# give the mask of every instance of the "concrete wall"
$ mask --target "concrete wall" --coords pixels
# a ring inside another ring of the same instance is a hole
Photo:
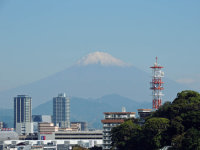
[[[33,133],[33,123],[29,122],[25,122],[23,123],[16,123],[16,131],[19,135]]]

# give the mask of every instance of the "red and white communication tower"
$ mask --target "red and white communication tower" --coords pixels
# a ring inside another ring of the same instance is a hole
[[[163,86],[164,82],[162,82],[162,78],[164,77],[164,71],[163,73],[161,69],[163,68],[163,67],[159,65],[157,61],[157,56],[156,58],[156,62],[153,64],[155,65],[149,68],[152,68],[152,80],[150,89],[152,90],[153,102],[153,108],[154,110],[159,108],[162,104],[162,99],[163,93],[162,95],[162,90],[164,90]]]

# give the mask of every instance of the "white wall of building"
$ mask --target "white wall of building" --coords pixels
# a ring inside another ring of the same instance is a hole
[[[38,133],[38,138],[39,140],[43,140],[42,137],[45,137],[45,140],[54,140],[55,138],[55,133],[49,134],[42,134]]]
[[[5,142],[3,143],[8,145],[13,143],[13,142],[17,144],[21,143],[22,142],[26,142],[28,141],[30,145],[37,145],[50,143],[54,143],[55,145],[60,144],[76,145],[86,145],[88,147],[93,147],[95,145],[101,146],[103,143],[102,139],[96,140],[89,139],[87,140],[82,140],[76,139],[78,140],[11,140],[3,141]]]
[[[33,133],[33,123],[29,122],[24,122],[22,123],[16,123],[16,131],[19,135]]]

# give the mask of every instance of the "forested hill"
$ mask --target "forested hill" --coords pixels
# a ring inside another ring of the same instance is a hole
[[[138,123],[137,124],[138,120],[129,120],[117,127],[113,128],[112,133],[112,142],[113,147],[117,147],[120,150],[128,149],[135,150],[157,150],[164,147],[168,147],[168,150],[200,150],[200,95],[198,92],[186,90],[178,93],[176,99],[172,102],[167,102],[149,117],[146,120],[145,124],[141,127]]]

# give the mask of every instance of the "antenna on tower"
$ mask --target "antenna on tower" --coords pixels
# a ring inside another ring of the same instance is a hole
[[[157,63],[158,57],[156,55],[156,65]]]
[[[164,72],[163,72],[160,70],[164,67],[158,65],[157,61],[158,59],[157,55],[156,58],[156,62],[153,67],[149,67],[152,68],[153,72],[152,77],[151,87],[150,88],[152,91],[153,103],[152,101],[153,105],[152,103],[153,107],[153,109],[157,109],[161,106],[162,102],[162,95],[163,97],[162,90],[164,89],[163,86],[162,77],[164,77]]]

